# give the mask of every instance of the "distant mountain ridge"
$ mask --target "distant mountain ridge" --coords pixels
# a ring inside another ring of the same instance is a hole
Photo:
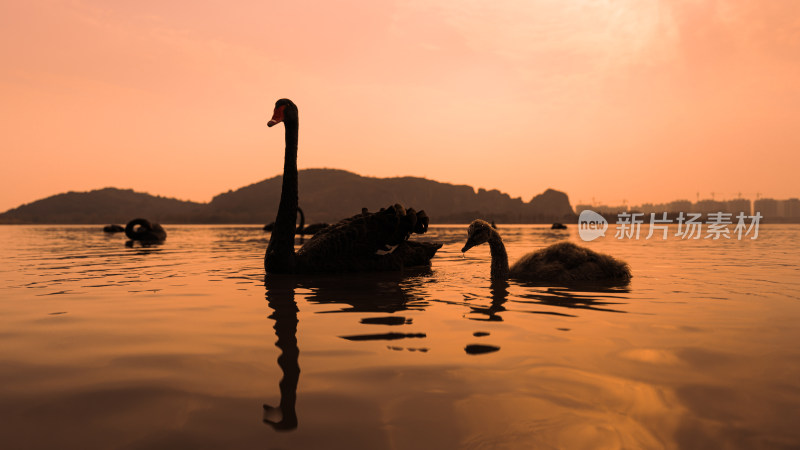
[[[466,185],[456,185],[415,177],[372,178],[337,169],[306,169],[299,172],[300,205],[306,215],[307,222],[334,222],[358,213],[363,207],[374,210],[396,203],[426,211],[431,218],[432,223],[466,223],[478,217],[502,223],[525,223],[574,222],[576,217],[565,193],[549,189],[526,202],[496,190],[475,189]],[[87,224],[124,223],[136,217],[143,217],[162,223],[228,223],[261,224],[273,221],[277,212],[283,176],[280,175],[216,196],[208,203],[184,201],[121,189],[107,188],[85,192],[71,192],[56,195],[14,208],[0,215],[0,224]]]

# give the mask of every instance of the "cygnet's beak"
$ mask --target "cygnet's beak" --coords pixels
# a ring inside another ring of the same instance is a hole
[[[478,243],[477,244],[471,236],[467,241],[462,249],[461,248],[462,253],[466,252],[466,251],[475,246],[479,244]]]

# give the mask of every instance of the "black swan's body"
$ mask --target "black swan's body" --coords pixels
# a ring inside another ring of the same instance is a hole
[[[557,222],[552,224],[551,229],[556,230],[562,230],[567,229],[567,226],[561,223],[560,223]]]
[[[277,215],[264,260],[266,273],[279,273],[351,272],[397,270],[409,267],[427,265],[442,244],[408,241],[411,233],[426,233],[429,220],[423,211],[418,212],[395,205],[373,213],[365,211],[319,231],[295,253],[294,247],[295,223],[297,218],[298,200],[297,144],[299,123],[297,107],[290,100],[282,99],[276,102],[274,114],[269,127],[284,121],[286,146],[281,196]]]
[[[495,280],[512,278],[530,281],[551,282],[566,284],[585,282],[596,282],[622,284],[629,282],[631,274],[627,264],[608,255],[598,253],[566,241],[557,243],[526,255],[510,267],[505,247],[499,234],[490,224],[482,220],[475,220],[469,226],[467,244],[462,248],[462,252],[485,242],[489,242],[492,261],[491,266],[491,278]]]
[[[126,230],[122,226],[114,224],[112,224],[104,226],[103,231],[107,233],[112,233],[123,232]]]
[[[152,242],[160,242],[166,240],[167,234],[161,225],[155,223],[151,223],[145,219],[137,218],[127,223],[125,230],[126,236],[133,241]]]

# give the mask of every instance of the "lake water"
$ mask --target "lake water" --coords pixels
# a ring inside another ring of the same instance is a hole
[[[758,240],[617,240],[610,236],[584,245],[628,261],[635,277],[627,288],[599,289],[489,283],[489,247],[479,246],[461,256],[467,226],[433,226],[424,238],[444,242],[429,272],[303,278],[273,277],[265,284],[262,259],[269,235],[256,226],[168,226],[169,238],[163,246],[127,248],[121,235],[106,235],[96,226],[0,226],[0,445],[7,449],[167,449],[190,448],[272,449],[685,448],[800,448],[800,225],[761,225]],[[581,243],[574,228],[551,232],[547,226],[500,226],[511,259],[564,238]]]

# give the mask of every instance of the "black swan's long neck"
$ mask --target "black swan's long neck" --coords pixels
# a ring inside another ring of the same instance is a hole
[[[304,228],[305,224],[305,217],[302,208],[297,208],[300,218],[300,222],[296,229],[301,232]]]
[[[503,280],[508,278],[509,274],[509,266],[507,253],[501,237],[496,231],[492,230],[488,242],[490,247],[491,259],[491,280]]]
[[[298,134],[299,122],[297,118],[284,119],[286,145],[281,197],[277,216],[265,257],[265,271],[273,273],[285,273],[294,271],[295,263],[294,241],[298,204],[298,179],[297,160]]]

